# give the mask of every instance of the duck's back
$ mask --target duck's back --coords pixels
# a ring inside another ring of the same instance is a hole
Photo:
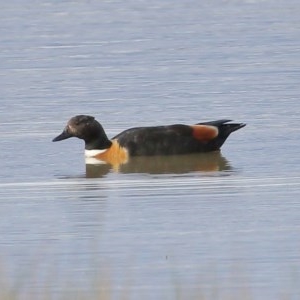
[[[226,140],[230,133],[244,126],[244,124],[224,124],[230,121],[228,120],[220,120],[212,122],[202,123],[194,125],[186,125],[178,124],[166,126],[146,127],[139,127],[126,130],[117,135],[113,139],[117,140],[120,145],[128,150],[130,156],[161,155],[168,155],[183,154],[201,152],[206,152],[218,150]]]
[[[192,153],[191,148],[193,145],[191,135],[192,130],[189,126],[183,125],[172,125],[168,126],[144,127],[132,128],[124,131],[118,135],[113,138],[117,140],[121,146],[126,148],[131,156],[157,155],[161,155],[180,154],[187,153],[186,149],[189,148]]]

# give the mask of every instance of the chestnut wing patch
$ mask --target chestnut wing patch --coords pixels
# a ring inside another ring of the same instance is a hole
[[[219,131],[217,127],[209,125],[192,125],[191,127],[193,131],[192,132],[193,137],[198,140],[202,142],[207,142],[217,137],[219,133]]]

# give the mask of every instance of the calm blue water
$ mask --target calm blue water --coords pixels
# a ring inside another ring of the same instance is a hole
[[[0,15],[0,102],[0,246],[1,290],[15,290],[20,299],[40,299],[50,295],[53,299],[74,298],[77,292],[82,292],[85,298],[100,294],[106,299],[189,299],[202,297],[206,299],[244,298],[248,295],[252,299],[299,299],[300,241],[300,175],[299,136],[300,4],[296,1],[241,1],[148,1],[32,1],[25,4],[15,0],[1,4]],[[220,155],[187,157],[171,159],[151,158],[135,161],[116,172],[108,166],[85,166],[82,141],[74,139],[52,144],[51,139],[60,133],[68,119],[77,114],[92,114],[101,122],[110,137],[129,127],[178,123],[193,123],[221,118],[229,118],[249,124],[228,139]]]

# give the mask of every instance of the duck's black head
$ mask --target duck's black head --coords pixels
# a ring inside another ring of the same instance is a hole
[[[85,149],[89,150],[100,149],[105,149],[110,147],[111,141],[108,139],[104,130],[100,123],[96,121],[94,117],[85,115],[79,115],[71,118],[68,122],[62,133],[53,139],[53,142],[59,141],[73,137],[76,137],[85,141]]]

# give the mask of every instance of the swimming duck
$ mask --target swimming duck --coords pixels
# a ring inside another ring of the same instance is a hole
[[[247,125],[243,123],[227,123],[232,121],[225,119],[214,121],[198,123],[194,125],[188,125],[178,124],[163,126],[129,128],[111,139],[108,138],[102,126],[93,116],[83,115],[78,115],[70,119],[67,124],[62,133],[53,139],[53,142],[64,140],[72,137],[76,137],[85,141],[85,156],[113,164],[121,164],[127,162],[130,156],[174,155],[194,153],[209,152],[219,150],[229,135],[233,132]]]

